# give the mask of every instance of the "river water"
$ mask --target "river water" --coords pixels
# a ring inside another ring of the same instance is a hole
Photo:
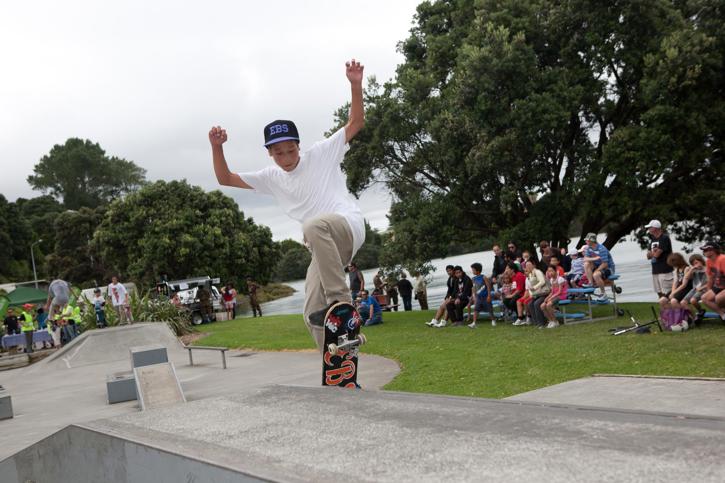
[[[617,301],[628,302],[653,302],[657,300],[652,285],[650,262],[646,258],[645,253],[635,241],[626,240],[617,244],[611,251],[616,266],[616,270],[620,277],[616,284],[622,287],[622,294],[617,297]],[[492,251],[482,251],[432,260],[435,271],[429,275],[428,294],[429,308],[436,308],[442,301],[446,292],[447,275],[445,269],[446,265],[461,265],[470,276],[470,265],[475,262],[481,263],[487,276],[491,272],[494,256]],[[264,315],[302,313],[304,299],[304,279],[285,283],[295,289],[295,294],[263,304],[262,308]],[[363,270],[366,285],[372,286],[372,279],[378,269]],[[672,239],[673,250],[683,252],[684,243]],[[419,310],[417,302],[413,300],[413,310]],[[600,242],[605,237],[600,236]]]

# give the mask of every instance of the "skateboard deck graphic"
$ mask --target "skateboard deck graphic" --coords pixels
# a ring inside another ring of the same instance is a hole
[[[327,312],[324,322],[324,346],[323,361],[322,384],[326,386],[338,386],[352,388],[358,387],[357,382],[358,357],[359,347],[366,342],[364,335],[360,333],[361,319],[355,307],[348,303],[341,302],[332,306]]]

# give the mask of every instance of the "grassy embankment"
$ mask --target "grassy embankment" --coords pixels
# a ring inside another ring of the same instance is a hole
[[[492,328],[486,321],[473,331],[466,327],[428,328],[423,324],[433,316],[431,311],[384,313],[384,324],[363,329],[369,340],[362,352],[381,355],[398,361],[403,371],[385,388],[391,390],[500,398],[598,373],[652,375],[725,377],[725,327],[715,320],[684,334],[654,332],[646,335],[628,334],[613,337],[607,330],[612,327],[632,325],[627,318],[561,327],[554,330],[540,330],[530,327],[515,327],[504,323]],[[312,350],[314,345],[298,314],[255,318],[243,318],[203,326],[201,330],[209,333],[198,344],[260,350]],[[640,322],[651,319],[650,303],[623,304]],[[606,308],[598,307],[595,316]]]

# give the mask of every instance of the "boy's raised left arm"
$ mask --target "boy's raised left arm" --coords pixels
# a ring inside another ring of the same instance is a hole
[[[345,135],[346,143],[350,141],[364,126],[364,117],[363,94],[362,84],[364,67],[362,64],[354,59],[346,63],[346,76],[350,82],[351,86],[351,105],[348,122],[345,126]]]

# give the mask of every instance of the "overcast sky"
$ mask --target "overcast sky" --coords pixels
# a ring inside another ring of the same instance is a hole
[[[40,195],[29,187],[26,180],[34,165],[55,145],[73,136],[98,142],[108,154],[130,160],[146,169],[148,180],[183,179],[209,190],[219,188],[213,173],[207,133],[211,125],[223,125],[230,135],[224,149],[232,171],[260,169],[272,162],[263,148],[262,127],[276,118],[293,119],[299,127],[303,149],[319,139],[332,126],[334,110],[349,100],[350,90],[344,71],[344,62],[353,56],[365,64],[365,73],[382,81],[390,79],[402,59],[395,45],[407,37],[418,0],[352,2],[336,0],[258,2],[226,1],[209,2],[147,1],[112,2],[84,1],[41,1],[4,2],[0,19],[0,51],[3,61],[3,73],[0,77],[0,193],[10,200]],[[220,188],[236,200],[246,215],[271,228],[275,239],[301,238],[298,224],[285,216],[271,198],[232,188]],[[389,199],[384,193],[367,192],[359,202],[366,218],[377,228],[386,228]]]

